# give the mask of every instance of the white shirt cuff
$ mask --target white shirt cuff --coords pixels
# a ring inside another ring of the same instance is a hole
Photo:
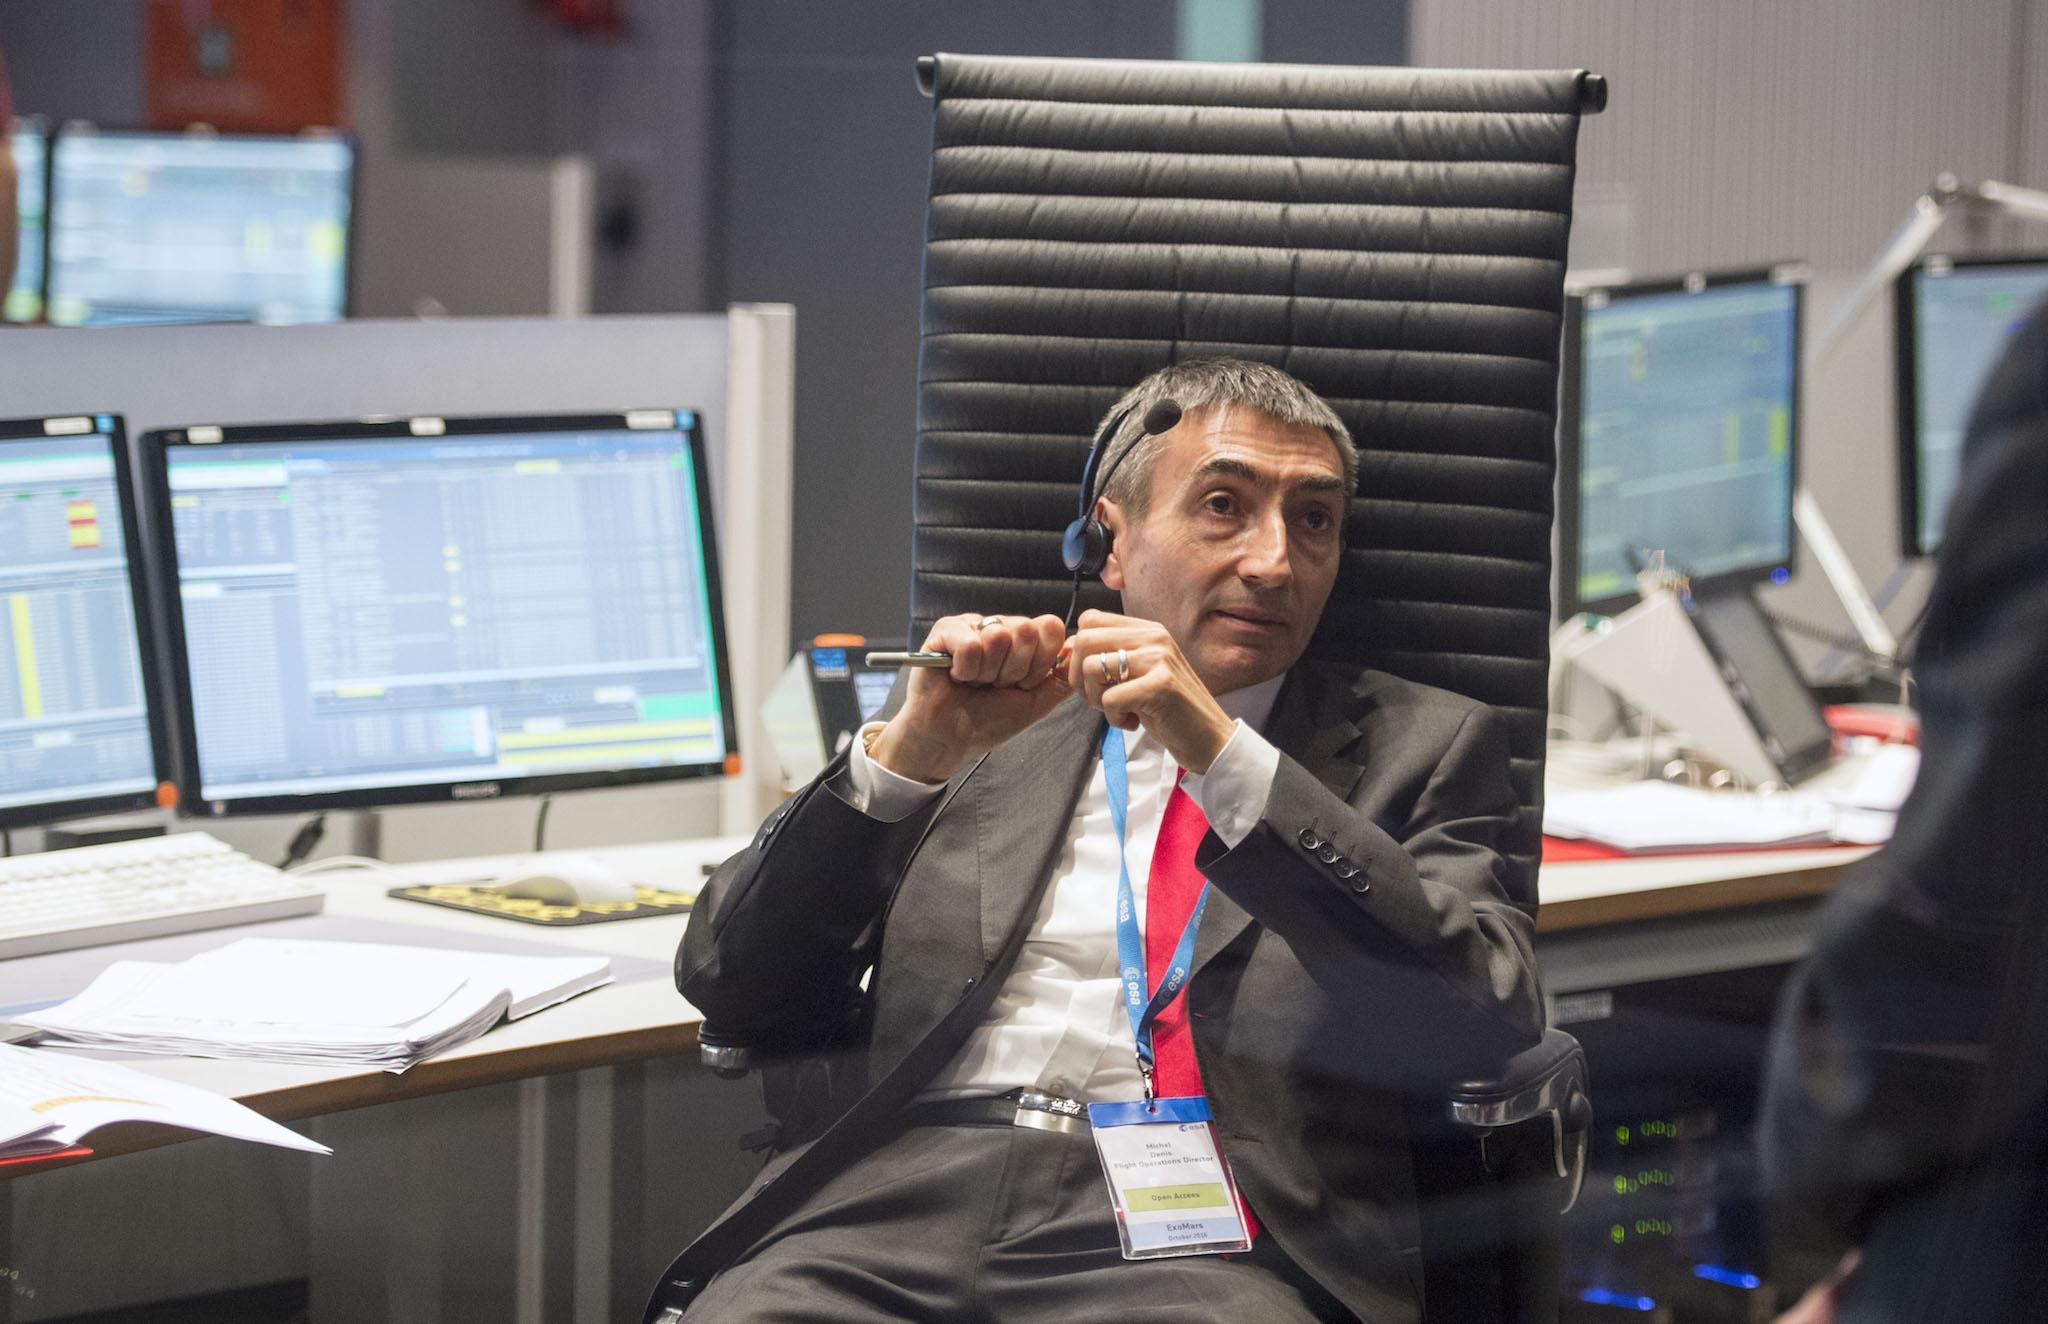
[[[880,730],[885,724],[877,721],[867,723],[856,732],[849,751],[847,801],[856,810],[882,822],[897,822],[910,815],[942,791],[945,783],[927,783],[901,776],[867,756],[865,745],[868,732]]]
[[[1211,829],[1231,849],[1240,844],[1264,815],[1269,793],[1279,767],[1279,750],[1239,719],[1232,735],[1204,775],[1189,772],[1180,784],[1208,818]]]

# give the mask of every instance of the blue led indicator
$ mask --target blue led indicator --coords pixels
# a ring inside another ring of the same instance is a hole
[[[98,414],[95,419],[97,431],[103,434],[112,433],[112,416],[108,414]]]
[[[844,672],[847,668],[847,654],[845,649],[838,647],[814,647],[812,651],[812,659],[815,670],[822,674],[827,673]]]
[[[1654,1310],[1656,1306],[1654,1299],[1644,1296],[1618,1292],[1596,1287],[1582,1290],[1579,1294],[1580,1299],[1592,1304],[1606,1305],[1646,1312]]]
[[[1775,567],[1771,572],[1770,577],[1773,583],[1781,586],[1788,583],[1790,576],[1789,571],[1785,566]]]
[[[1694,1273],[1696,1277],[1748,1290],[1754,1290],[1762,1286],[1762,1279],[1757,1275],[1720,1266],[1703,1264],[1695,1266]]]
[[[694,412],[689,410],[676,410],[675,415],[676,427],[686,429],[694,425],[695,419]]]

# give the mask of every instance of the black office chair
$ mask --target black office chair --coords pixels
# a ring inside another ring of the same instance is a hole
[[[1058,553],[1093,426],[1122,390],[1167,362],[1226,354],[1275,362],[1312,385],[1343,415],[1362,449],[1346,559],[1310,655],[1354,661],[1479,698],[1507,714],[1515,782],[1532,823],[1540,814],[1545,722],[1557,350],[1578,121],[1605,104],[1605,81],[1585,73],[1256,66],[935,55],[919,62],[919,82],[936,101],[922,324],[911,639],[945,613],[973,609],[1061,612],[1070,586]],[[1577,1196],[1590,1118],[1583,1053],[1555,1030],[1489,1080],[1463,1082],[1416,1127],[1429,1316],[1462,1322],[1555,1317],[1561,1266],[1561,1212]],[[722,1073],[744,1070],[750,1050],[704,1027],[704,1060]],[[1534,913],[1537,858],[1512,859],[1511,899]]]
[[[1225,355],[1270,361],[1311,384],[1343,415],[1362,451],[1345,563],[1309,655],[1358,662],[1483,700],[1508,716],[1515,783],[1530,819],[1540,819],[1546,716],[1557,354],[1579,117],[1604,107],[1605,80],[1583,72],[1468,71],[936,56],[919,61],[919,82],[936,101],[923,303],[911,638],[939,617],[999,602],[1012,611],[1063,612],[1070,587],[1058,548],[1094,425],[1125,388],[1168,362]],[[1577,1194],[1590,1118],[1583,1053],[1555,1029],[1491,1080],[1462,1083],[1420,1141],[1426,1295],[1432,1320],[1554,1318],[1561,1270],[1562,1211]],[[1512,900],[1535,912],[1537,861],[1513,859]]]

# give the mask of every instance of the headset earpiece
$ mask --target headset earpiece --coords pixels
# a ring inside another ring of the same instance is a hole
[[[1110,530],[1100,521],[1091,517],[1073,520],[1065,531],[1062,541],[1062,557],[1067,569],[1079,575],[1098,576],[1106,564],[1111,547],[1112,537]]]
[[[1067,527],[1062,538],[1062,559],[1068,570],[1079,576],[1097,576],[1103,570],[1112,549],[1113,535],[1107,526],[1092,516],[1097,492],[1096,473],[1104,450],[1136,404],[1132,404],[1114,414],[1099,431],[1084,463],[1079,513]],[[1143,439],[1172,429],[1180,420],[1182,410],[1177,402],[1169,399],[1156,402],[1143,417],[1141,432],[1111,466],[1103,481],[1104,485]]]

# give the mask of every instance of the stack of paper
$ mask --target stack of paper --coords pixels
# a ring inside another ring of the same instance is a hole
[[[525,957],[362,943],[245,939],[176,964],[124,961],[113,963],[84,992],[62,1004],[15,1018],[46,1032],[60,1045],[219,1058],[240,1058],[315,1065],[359,1064],[397,1071],[481,1034],[502,1018],[517,1018],[612,980],[606,957]]]
[[[1612,788],[1552,792],[1546,798],[1543,831],[1550,836],[1596,840],[1625,851],[1644,852],[1822,844],[1836,840],[1837,813],[1827,801],[1799,793],[1756,795],[1693,789],[1658,781],[1645,781]]]
[[[69,1149],[89,1132],[113,1123],[146,1121],[322,1154],[332,1152],[230,1099],[114,1064],[54,1055],[11,1045],[0,1045],[0,1159],[29,1157]]]

